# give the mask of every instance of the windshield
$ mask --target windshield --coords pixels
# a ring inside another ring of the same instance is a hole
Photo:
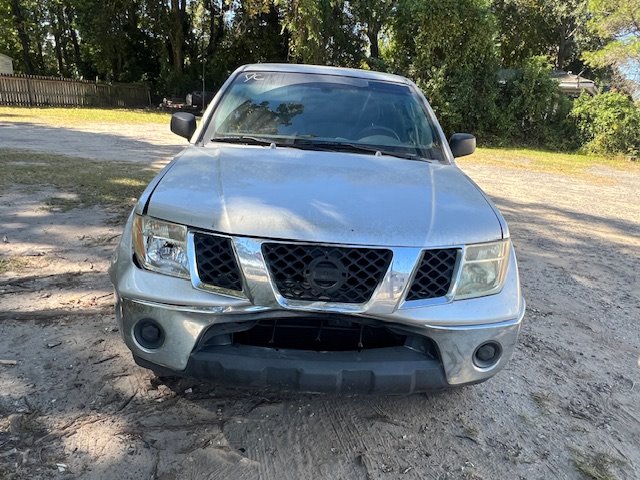
[[[411,87],[403,84],[331,75],[276,72],[244,72],[235,78],[216,108],[208,130],[211,141],[256,144],[270,144],[308,149],[344,151],[373,154],[378,153],[408,158],[443,161],[444,157],[435,126],[431,122],[421,99]]]

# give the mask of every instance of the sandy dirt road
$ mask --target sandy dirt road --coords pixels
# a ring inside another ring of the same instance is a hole
[[[55,213],[41,208],[51,189],[14,187],[0,194],[0,240],[5,234],[9,243],[0,243],[0,254],[32,256],[34,264],[19,272],[0,274],[0,360],[16,361],[16,365],[0,365],[0,479],[80,478],[85,479],[456,479],[640,479],[640,173],[595,169],[587,179],[482,165],[467,160],[461,166],[493,198],[508,219],[519,258],[528,311],[520,342],[510,366],[487,383],[440,393],[402,397],[340,397],[237,391],[188,380],[166,385],[134,364],[117,331],[111,307],[113,301],[106,270],[121,227],[109,212],[97,207]],[[66,153],[108,161],[85,131]],[[110,154],[121,160],[129,149],[130,134],[121,135],[115,126]],[[161,126],[137,126],[135,143],[153,144]],[[162,144],[163,154],[146,156],[146,163],[159,161],[178,147]],[[0,127],[0,148],[6,147],[7,130]],[[11,148],[29,147],[29,139]]]
[[[12,149],[27,149],[31,151],[75,156],[100,160],[114,160],[145,164],[161,164],[177,153],[187,143],[169,131],[169,119],[166,125],[154,124],[100,124],[92,123],[62,127],[49,124],[20,121],[13,122],[0,120],[0,148]]]

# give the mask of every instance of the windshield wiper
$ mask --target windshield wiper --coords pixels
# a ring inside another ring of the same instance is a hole
[[[397,152],[388,150],[374,146],[347,142],[336,142],[318,141],[296,138],[291,146],[300,148],[317,149],[332,151],[340,151],[356,153],[378,154],[392,156],[400,158],[415,160],[424,160],[429,161],[429,159],[417,154],[406,152]]]
[[[429,159],[417,154],[406,152],[398,152],[387,150],[374,146],[367,145],[348,142],[337,142],[313,140],[306,138],[295,138],[290,141],[278,142],[265,138],[248,135],[233,135],[231,136],[224,136],[212,137],[211,141],[215,142],[266,146],[275,145],[281,147],[297,148],[308,150],[339,151],[343,152],[387,155],[405,159],[429,161]]]
[[[273,144],[277,144],[275,141],[264,138],[253,136],[241,135],[235,136],[224,136],[212,137],[211,142],[231,143],[238,144],[271,146],[269,145]]]

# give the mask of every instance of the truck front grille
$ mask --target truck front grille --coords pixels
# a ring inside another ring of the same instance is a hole
[[[409,301],[442,297],[448,293],[450,288],[456,263],[457,255],[457,249],[440,249],[436,250],[425,250],[422,255],[415,277],[406,298]]]
[[[388,270],[392,257],[392,252],[386,249],[352,248],[298,244],[266,243],[261,247],[272,278],[280,294],[286,299],[304,301],[317,301],[360,304],[368,301]]]
[[[239,269],[230,239],[225,237],[196,232],[194,236],[195,256],[197,269],[197,273],[202,283],[211,286],[229,290],[241,292],[243,290],[241,277]]]

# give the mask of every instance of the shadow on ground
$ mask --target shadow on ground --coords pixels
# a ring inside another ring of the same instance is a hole
[[[180,139],[169,131],[169,125],[149,124],[91,124],[62,127],[26,122],[12,122],[10,123],[0,123],[0,146],[9,149],[27,149],[33,151],[73,156],[101,160],[112,160],[146,164],[163,165],[187,145],[186,141]]]

